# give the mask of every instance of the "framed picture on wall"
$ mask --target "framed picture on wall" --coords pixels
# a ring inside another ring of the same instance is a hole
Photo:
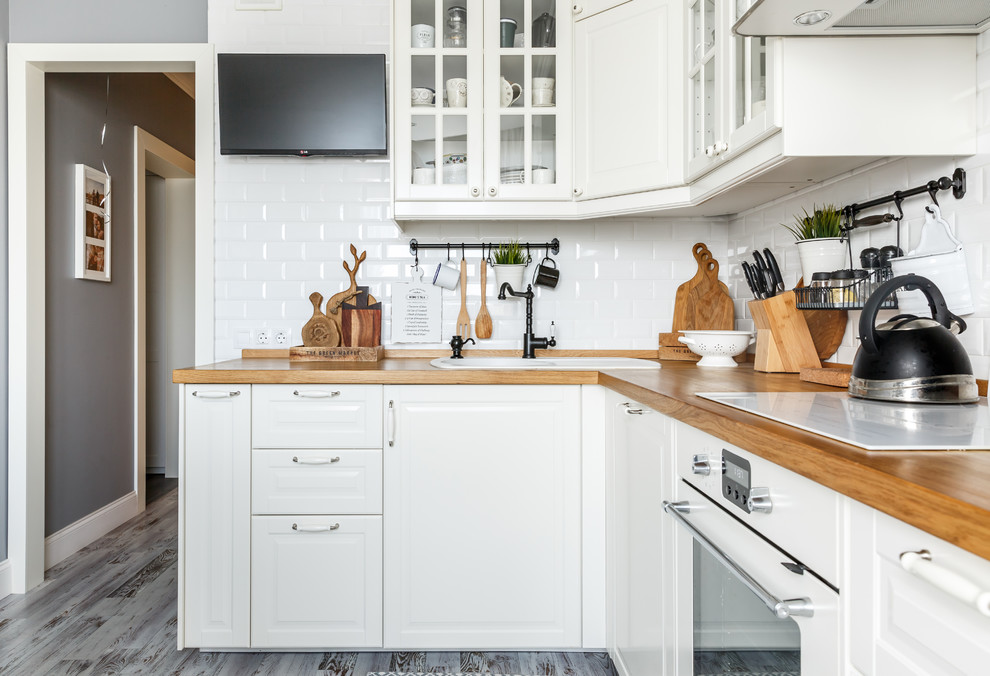
[[[77,205],[76,219],[75,278],[107,282],[111,282],[110,177],[103,172],[81,164],[76,164],[75,191]]]

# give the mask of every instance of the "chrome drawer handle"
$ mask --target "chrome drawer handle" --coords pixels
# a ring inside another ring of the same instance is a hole
[[[669,514],[693,536],[696,541],[711,553],[714,558],[731,572],[749,589],[780,619],[791,617],[814,617],[814,607],[810,599],[806,598],[779,600],[754,579],[712,541],[692,524],[684,515],[691,512],[691,504],[686,501],[676,502],[662,501],[664,511]]]
[[[292,462],[304,465],[323,465],[335,463],[340,461],[340,457],[338,456],[331,458],[305,458],[301,459],[293,455]]]
[[[956,598],[986,616],[990,616],[990,590],[985,590],[969,579],[949,569],[934,562],[929,551],[925,550],[902,552],[899,557],[902,568],[913,575],[945,593]]]
[[[241,391],[232,391],[228,392],[218,391],[193,391],[192,396],[205,399],[221,399],[232,398],[240,395]]]
[[[630,403],[627,402],[622,404],[625,408],[624,413],[628,415],[644,415],[653,413],[654,411],[641,408],[633,408]]]
[[[300,526],[293,522],[292,527],[293,531],[309,533],[329,532],[339,529],[340,525],[338,522],[331,525]]]
[[[341,391],[320,391],[316,390],[308,391],[293,390],[293,395],[302,398],[332,398],[340,395]]]

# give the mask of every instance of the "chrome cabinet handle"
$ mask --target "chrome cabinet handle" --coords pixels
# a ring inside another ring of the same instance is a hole
[[[298,532],[310,533],[327,532],[339,529],[340,524],[336,523],[329,525],[303,526],[293,523],[292,526],[292,530]]]
[[[902,552],[899,557],[902,568],[913,575],[945,593],[956,598],[986,616],[990,616],[990,590],[985,590],[969,579],[932,561],[931,553],[926,550]]]
[[[724,566],[761,600],[776,617],[783,619],[790,617],[814,617],[814,607],[810,599],[806,598],[779,600],[754,579],[684,516],[692,510],[688,501],[672,502],[666,500],[662,502],[664,511],[669,514],[693,536],[695,540],[709,551],[716,560]]]
[[[750,490],[747,500],[747,506],[751,512],[768,514],[772,512],[773,505],[770,495],[770,489],[766,487],[753,487]]]
[[[624,406],[624,413],[628,415],[645,415],[654,413],[654,411],[646,409],[640,408],[633,408],[629,402],[626,402],[621,405]]]
[[[393,448],[395,437],[395,420],[394,401],[390,400],[388,404],[387,416],[388,424],[388,446]]]
[[[292,395],[302,398],[332,398],[340,395],[341,391],[331,391],[309,390],[304,391],[294,390]]]
[[[231,391],[227,392],[219,391],[193,391],[192,396],[205,399],[221,399],[232,398],[240,395],[241,391]]]
[[[301,459],[294,455],[291,462],[304,465],[321,465],[332,464],[340,461],[340,457],[338,456],[331,458],[305,458]]]

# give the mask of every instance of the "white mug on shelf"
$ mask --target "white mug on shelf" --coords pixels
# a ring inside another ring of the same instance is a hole
[[[449,107],[467,107],[467,80],[464,78],[451,78],[446,81],[447,103]]]
[[[534,168],[532,171],[532,184],[553,184],[555,181],[555,173],[553,169],[543,168]]]
[[[413,184],[422,185],[431,184],[435,183],[435,167],[418,167],[413,169]]]
[[[433,48],[435,44],[435,31],[433,25],[423,24],[416,24],[411,27],[411,46],[414,48]]]
[[[532,80],[532,105],[536,107],[548,107],[553,105],[555,79],[547,77],[534,77]]]
[[[500,77],[500,107],[506,108],[520,98],[522,90],[520,84],[509,82],[504,77]]]
[[[416,87],[411,89],[411,104],[414,106],[428,106],[434,104],[435,94],[433,88],[421,87]]]

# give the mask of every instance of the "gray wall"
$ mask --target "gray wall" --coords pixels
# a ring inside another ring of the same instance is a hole
[[[207,0],[13,0],[9,2],[10,41],[30,43],[131,43],[154,42],[166,43],[207,41]]]
[[[100,136],[106,105],[106,74],[49,74],[46,79],[46,325],[46,536],[132,491],[133,329],[133,125],[137,125],[189,156],[194,158],[194,102],[160,74],[111,74],[110,101],[105,153],[100,150]],[[102,156],[112,177],[111,193],[112,283],[75,280],[73,266],[74,199],[73,192],[74,164],[81,163],[99,169]]]

